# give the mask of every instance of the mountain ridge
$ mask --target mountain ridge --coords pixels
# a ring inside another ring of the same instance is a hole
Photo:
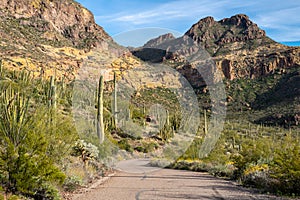
[[[43,72],[48,76],[56,72],[60,76],[67,76],[70,80],[74,79],[76,73],[82,66],[83,59],[87,59],[87,54],[96,49],[102,49],[118,51],[121,47],[117,45],[109,35],[105,32],[103,28],[96,24],[92,13],[78,3],[72,0],[63,1],[57,0],[7,0],[0,3],[0,15],[2,18],[0,21],[0,34],[1,38],[0,55],[5,66],[10,66],[14,69],[21,69],[26,68],[33,71],[36,76],[40,76]],[[208,17],[201,19],[190,28],[183,36],[190,38],[197,43],[209,53],[218,68],[223,72],[224,78],[231,80],[238,78],[255,78],[279,71],[283,71],[288,68],[300,65],[299,47],[289,47],[275,42],[266,35],[265,31],[259,28],[258,25],[252,22],[247,15],[241,14],[237,15],[217,21],[212,17]],[[166,41],[170,42],[177,39],[170,33],[147,42],[143,47],[154,48],[162,44],[167,48]],[[195,48],[184,47],[186,41],[183,37],[183,48],[179,54],[192,53],[201,47],[194,49]],[[183,72],[187,77],[193,74],[193,66],[185,66]],[[166,55],[162,55],[162,59],[181,59],[169,53]],[[196,82],[200,77],[194,76],[192,82]],[[113,67],[118,67],[115,63]],[[161,52],[163,54],[167,52]]]
[[[213,17],[207,17],[200,20],[191,27],[184,35],[189,37],[205,49],[210,55],[215,62],[217,67],[223,72],[225,78],[232,80],[238,78],[255,78],[273,73],[277,70],[284,70],[288,68],[300,65],[300,48],[296,47],[289,47],[276,42],[267,36],[264,30],[260,29],[257,24],[252,22],[247,15],[239,14],[229,18],[225,18],[216,22]],[[153,48],[163,46],[168,46],[168,41],[170,44],[170,38],[165,35],[149,41],[141,48]],[[167,41],[161,40],[168,37]],[[171,56],[165,55],[165,58]]]

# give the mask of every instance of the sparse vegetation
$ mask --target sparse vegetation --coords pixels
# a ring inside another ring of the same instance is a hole
[[[1,38],[0,54],[6,56],[0,66],[0,199],[62,199],[61,193],[73,191],[88,184],[96,177],[102,176],[115,160],[132,156],[147,157],[156,157],[150,162],[154,165],[165,166],[180,169],[209,172],[214,175],[236,180],[246,186],[254,186],[268,192],[293,196],[300,195],[300,114],[299,95],[300,75],[299,66],[288,68],[298,62],[296,56],[299,51],[291,51],[282,47],[264,35],[256,25],[245,30],[245,26],[251,25],[244,15],[216,23],[207,21],[213,26],[194,26],[195,30],[189,33],[192,39],[202,42],[209,54],[222,62],[222,56],[233,60],[229,72],[241,77],[234,80],[224,80],[227,94],[227,116],[224,129],[216,145],[210,154],[200,158],[200,149],[205,137],[209,134],[208,123],[213,112],[208,87],[196,84],[195,92],[198,96],[201,120],[197,131],[193,130],[192,142],[187,150],[178,156],[174,154],[174,148],[186,145],[185,141],[175,138],[183,127],[187,127],[193,116],[183,116],[180,102],[172,90],[156,83],[146,83],[133,93],[127,107],[124,109],[122,100],[117,99],[117,81],[121,71],[140,66],[143,60],[163,63],[174,69],[191,70],[193,81],[203,83],[198,75],[194,77],[196,70],[187,64],[181,55],[176,55],[166,50],[152,49],[137,49],[132,53],[141,59],[126,54],[111,63],[111,68],[116,69],[113,81],[104,81],[102,75],[95,89],[83,81],[79,86],[92,92],[87,95],[83,90],[73,90],[75,83],[73,79],[84,59],[92,60],[96,57],[103,54],[102,60],[97,65],[110,56],[110,52],[90,52],[95,47],[119,50],[103,30],[95,25],[89,13],[70,13],[63,22],[66,26],[58,27],[39,13],[38,9],[47,9],[49,1],[34,0],[29,4],[38,11],[32,16],[27,18],[7,16],[0,20]],[[74,124],[72,115],[77,115],[71,107],[76,93],[82,110],[78,111],[81,118]],[[78,24],[66,24],[67,19],[73,15]],[[199,48],[189,48],[182,51],[191,54]],[[247,23],[241,25],[231,24],[239,21]],[[159,157],[159,153],[165,154],[166,159]],[[77,4],[77,11],[83,7]],[[94,74],[88,72],[85,78]],[[253,80],[252,76],[262,76]],[[162,79],[167,78],[162,72]],[[280,66],[286,63],[286,68]]]
[[[193,143],[182,157],[170,167],[200,171],[207,171],[215,175],[237,180],[246,186],[253,186],[268,192],[289,195],[299,195],[299,176],[300,171],[299,166],[299,151],[300,143],[299,126],[293,117],[278,120],[274,117],[272,123],[262,120],[264,116],[275,115],[280,113],[295,116],[299,114],[298,103],[298,95],[287,90],[299,91],[299,84],[297,84],[299,68],[288,70],[284,76],[275,73],[271,75],[254,80],[242,79],[232,81],[227,83],[227,91],[229,97],[227,119],[222,135],[213,151],[205,158],[198,160],[199,151],[204,135],[199,132],[199,138],[196,138]],[[286,92],[293,95],[284,95]]]
[[[20,72],[10,71],[1,66],[0,81],[0,87],[1,91],[0,100],[0,179],[0,187],[1,185],[0,197],[3,195],[7,199],[19,198],[16,196],[37,199],[60,199],[61,186],[64,185],[64,188],[72,190],[72,187],[78,183],[78,185],[85,184],[89,181],[90,177],[85,177],[93,172],[101,174],[103,170],[103,165],[97,160],[101,156],[97,153],[103,149],[106,144],[96,146],[90,143],[82,142],[81,147],[77,141],[78,135],[71,118],[70,113],[70,109],[71,87],[60,82],[54,83],[54,77],[50,80],[33,79],[30,73],[24,70]],[[77,156],[80,152],[81,159],[84,164],[84,168],[76,168],[76,163],[80,165],[80,160],[74,160],[71,155]],[[80,177],[77,181],[73,181],[72,177]],[[75,170],[81,170],[79,171],[74,174]]]

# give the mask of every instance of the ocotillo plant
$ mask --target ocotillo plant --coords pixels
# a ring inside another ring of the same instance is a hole
[[[103,95],[104,83],[103,76],[101,75],[99,80],[98,91],[97,112],[97,136],[98,134],[100,144],[103,143],[104,139],[104,131],[103,114]]]
[[[114,120],[115,126],[117,129],[118,117],[117,119],[118,115],[117,102],[117,82],[116,77],[116,73],[114,70],[114,94],[113,99],[114,107],[113,105],[114,109]]]

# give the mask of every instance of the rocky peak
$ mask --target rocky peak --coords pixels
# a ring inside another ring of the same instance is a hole
[[[63,77],[67,80],[73,80],[79,70],[90,56],[100,52],[106,52],[105,56],[118,55],[124,52],[99,25],[96,24],[92,13],[81,5],[73,0],[0,0],[0,41],[1,45],[0,52],[0,57],[3,67],[14,70],[21,70],[25,69],[31,71],[34,77],[47,78],[55,73],[58,80]]]
[[[165,42],[169,41],[176,38],[174,36],[172,33],[168,33],[163,35],[162,35],[156,38],[150,40],[142,47],[147,48],[151,48],[156,47],[161,44]]]
[[[187,31],[184,36],[176,39],[164,40],[165,36],[161,36],[146,43],[153,48],[152,51],[148,50],[140,50],[133,53],[138,57],[142,57],[143,60],[152,61],[166,61],[169,63],[184,63],[182,58],[190,56],[200,51],[204,48],[215,62],[218,69],[223,72],[225,78],[232,80],[238,78],[255,78],[278,72],[285,71],[286,68],[290,68],[300,66],[300,48],[294,48],[285,46],[278,43],[267,37],[265,31],[259,28],[258,25],[251,21],[247,15],[240,14],[227,18],[215,22],[214,17],[207,17],[200,20]],[[180,71],[185,75],[187,79],[191,81],[193,85],[199,85],[202,76],[195,75],[193,65],[182,67]],[[154,51],[155,48],[159,50]],[[162,49],[166,51],[159,51]],[[171,50],[178,49],[175,51]]]
[[[71,0],[3,0],[0,4],[0,16],[8,16],[13,17],[17,19],[21,19],[21,23],[25,23],[26,25],[30,25],[43,30],[44,31],[54,31],[58,32],[65,38],[71,40],[74,45],[84,47],[93,47],[98,45],[99,41],[107,40],[111,40],[108,34],[104,31],[102,27],[98,26],[95,22],[93,14],[88,10],[75,1]],[[80,42],[83,40],[88,40],[89,38],[91,42],[85,46]],[[44,22],[43,23],[36,23],[40,21]],[[42,27],[37,27],[38,25],[40,26],[42,25]]]
[[[246,28],[253,24],[255,24],[251,21],[250,21],[249,17],[246,15],[242,14],[238,14],[238,15],[233,16],[229,18],[225,18],[221,20],[220,21],[221,24],[226,25],[233,25],[238,26],[244,28]]]
[[[237,42],[248,42],[249,40],[266,39],[265,31],[261,30],[258,26],[249,19],[249,17],[243,14],[239,14],[228,18],[226,18],[219,21],[215,21],[212,17],[207,17],[201,20],[192,26],[185,34],[186,35],[193,38],[195,41],[199,42],[211,53],[215,53],[220,45]]]
[[[213,26],[216,22],[213,17],[210,16],[206,17],[200,20],[195,24],[191,27],[193,28],[197,29],[195,28],[201,29],[205,27],[209,27]]]

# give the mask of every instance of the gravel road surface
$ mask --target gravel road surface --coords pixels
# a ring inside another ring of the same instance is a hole
[[[112,177],[87,193],[75,195],[72,200],[156,200],[170,200],[193,199],[202,200],[200,199],[235,200],[270,199],[287,199],[285,198],[260,194],[251,189],[244,188],[231,181],[227,181],[219,178],[216,178],[206,173],[192,172],[190,171],[154,168],[148,166],[148,160],[130,160],[119,163],[116,167],[119,171]]]

